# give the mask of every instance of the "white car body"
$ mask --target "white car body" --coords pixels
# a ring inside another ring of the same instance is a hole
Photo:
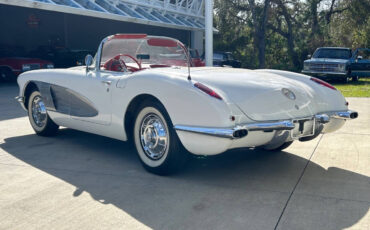
[[[342,127],[346,119],[357,118],[357,113],[349,110],[345,99],[339,91],[317,83],[308,76],[292,72],[273,70],[256,70],[210,67],[190,67],[190,79],[187,67],[172,67],[147,69],[135,72],[114,72],[100,69],[88,70],[84,67],[75,67],[68,69],[38,70],[27,72],[19,76],[18,81],[20,91],[17,100],[27,109],[27,89],[30,85],[36,86],[51,106],[47,106],[47,113],[57,125],[126,141],[128,137],[125,121],[130,103],[135,102],[135,98],[149,96],[156,98],[165,108],[182,144],[189,152],[199,155],[216,155],[230,149],[244,147],[273,146],[294,140],[308,140],[315,137],[320,133],[332,132]],[[193,85],[198,82],[209,87],[222,97],[221,100],[207,94]],[[307,127],[303,126],[299,133],[299,122],[302,118],[312,123]]]

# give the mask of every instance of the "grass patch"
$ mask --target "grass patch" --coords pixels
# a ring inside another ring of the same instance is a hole
[[[331,82],[331,84],[335,86],[338,90],[340,90],[342,94],[346,97],[370,97],[370,78],[360,78],[358,82],[341,83],[339,82]]]

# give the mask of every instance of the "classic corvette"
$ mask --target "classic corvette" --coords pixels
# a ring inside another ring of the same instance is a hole
[[[148,36],[144,34],[116,34],[103,39],[94,58],[89,54],[86,58],[86,66],[65,69],[39,70],[22,73],[18,79],[20,90],[17,99],[28,113],[31,126],[38,135],[46,136],[55,134],[60,126],[76,129],[125,141],[132,140],[135,145],[142,164],[148,171],[159,174],[167,174],[179,169],[185,162],[189,152],[198,155],[213,155],[222,153],[230,149],[248,147],[279,151],[287,147],[294,141],[305,141],[312,140],[320,134],[332,132],[340,128],[346,120],[356,118],[359,114],[348,109],[348,104],[342,94],[331,85],[319,79],[296,73],[274,70],[254,70],[212,67],[190,67],[190,58],[185,47],[180,41],[166,37]]]

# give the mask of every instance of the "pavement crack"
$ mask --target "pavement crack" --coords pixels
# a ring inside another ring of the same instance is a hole
[[[274,230],[276,230],[282,218],[289,203],[292,197],[292,196],[301,180],[302,180],[304,174],[308,166],[311,161],[312,158],[322,139],[324,135],[321,135],[320,138],[310,156],[298,179],[289,196],[279,217],[277,222],[274,228]]]

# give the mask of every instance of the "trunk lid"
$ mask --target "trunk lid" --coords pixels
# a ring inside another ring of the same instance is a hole
[[[234,103],[251,119],[257,121],[265,121],[287,119],[305,117],[313,115],[313,89],[306,84],[300,81],[285,77],[276,74],[243,69],[221,68],[205,68],[201,70],[192,71],[192,79],[208,86],[212,88],[233,103]],[[283,88],[285,92],[293,92],[295,96],[294,100],[283,94]]]

